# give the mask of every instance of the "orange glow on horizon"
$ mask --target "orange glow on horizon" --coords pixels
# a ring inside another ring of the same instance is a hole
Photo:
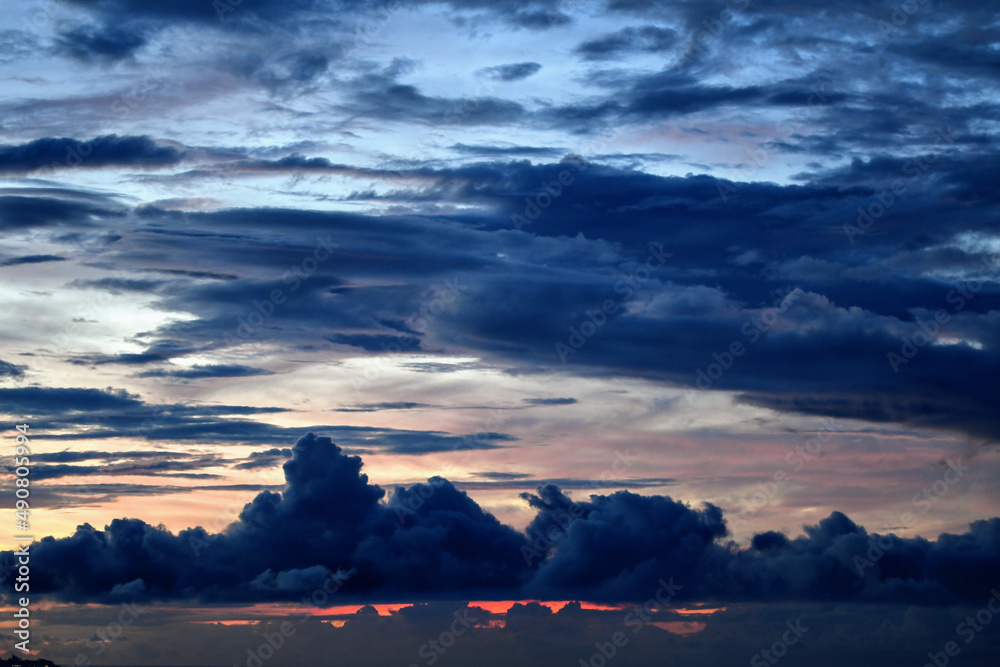
[[[649,623],[654,626],[670,633],[685,636],[700,632],[707,627],[704,622],[696,621],[659,621]]]
[[[686,615],[710,615],[720,611],[724,612],[728,608],[724,607],[717,608],[711,608],[697,609],[681,608],[670,610],[679,614]]]

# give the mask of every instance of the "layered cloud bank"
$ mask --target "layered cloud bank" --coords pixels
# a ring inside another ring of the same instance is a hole
[[[173,201],[129,208],[114,197],[81,190],[25,187],[0,192],[0,226],[13,236],[51,241],[1,260],[7,272],[28,278],[64,274],[63,297],[79,293],[86,303],[113,296],[161,315],[161,320],[131,339],[130,352],[97,351],[80,341],[100,319],[90,311],[38,334],[57,346],[53,361],[4,359],[0,373],[15,379],[53,362],[190,382],[274,372],[245,363],[248,350],[311,352],[335,359],[403,353],[476,357],[482,365],[516,372],[641,377],[673,387],[732,392],[748,403],[786,413],[830,416],[958,433],[980,443],[998,442],[996,325],[1000,275],[994,195],[979,171],[997,169],[994,155],[944,152],[854,161],[850,166],[802,174],[803,185],[777,185],[701,176],[660,176],[571,156],[545,163],[487,161],[453,166],[354,167],[292,153],[265,159],[240,146],[209,151],[140,136],[99,137],[92,142],[53,138],[2,148],[0,162],[17,171],[50,164],[53,152],[90,147],[82,166],[125,164],[146,169],[189,156],[197,168],[161,177],[183,187],[262,178],[334,178],[373,183],[344,199],[383,209],[364,213],[271,207],[218,208],[218,202]],[[361,389],[369,382],[366,368],[353,379]],[[210,211],[163,208],[214,206]],[[193,357],[204,361],[194,366],[178,364]]]
[[[366,478],[360,457],[346,455],[329,438],[308,434],[297,441],[283,467],[287,484],[281,494],[265,490],[245,506],[238,520],[218,534],[194,527],[175,534],[133,518],[116,519],[102,531],[84,523],[70,537],[44,539],[32,545],[32,592],[76,602],[134,599],[194,598],[215,601],[298,600],[334,577],[338,580],[339,599],[582,599],[613,602],[642,601],[666,579],[684,586],[678,600],[851,601],[938,604],[976,601],[1000,579],[1000,517],[973,523],[965,535],[942,535],[935,541],[870,534],[837,511],[793,539],[773,532],[756,535],[749,550],[726,542],[727,527],[721,510],[709,504],[698,510],[667,497],[640,495],[625,491],[575,501],[551,484],[523,497],[538,513],[524,534],[504,525],[440,476],[389,494]]]

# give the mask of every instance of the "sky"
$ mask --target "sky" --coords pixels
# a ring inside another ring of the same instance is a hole
[[[17,535],[31,535],[31,654],[69,665],[549,665],[994,664],[1000,642],[1000,468],[1000,152],[1000,17],[995,3],[966,0],[854,0],[822,5],[785,0],[594,1],[252,0],[4,0],[0,48],[0,403],[9,457],[1,484],[9,529],[0,532],[3,655],[15,650]],[[16,424],[28,424],[30,526],[15,528]]]

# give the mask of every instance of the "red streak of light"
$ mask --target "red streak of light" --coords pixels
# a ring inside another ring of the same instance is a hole
[[[705,629],[706,624],[698,621],[660,621],[649,623],[652,625],[673,634],[685,636],[700,632]]]
[[[191,623],[198,624],[210,624],[212,625],[217,624],[225,626],[254,625],[260,621],[252,620],[226,619],[224,620],[202,621],[191,621]]]
[[[670,610],[682,615],[704,615],[713,614],[720,611],[725,611],[727,607],[721,607],[719,608],[689,609],[679,609],[681,608]]]

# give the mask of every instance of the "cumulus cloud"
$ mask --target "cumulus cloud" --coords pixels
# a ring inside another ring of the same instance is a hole
[[[175,534],[137,519],[116,519],[102,530],[83,523],[69,538],[45,538],[32,546],[33,591],[71,601],[111,601],[125,597],[194,598],[219,601],[292,599],[313,589],[333,572],[345,573],[341,595],[390,600],[503,596],[507,599],[586,599],[613,602],[645,600],[666,575],[683,582],[684,600],[844,600],[941,604],[975,601],[1000,575],[1000,517],[973,523],[968,534],[940,536],[936,541],[868,533],[838,511],[805,530],[805,535],[791,539],[779,533],[758,533],[747,550],[726,541],[727,530],[722,511],[709,503],[699,510],[665,496],[644,496],[626,491],[575,501],[553,484],[521,496],[537,512],[525,534],[501,523],[450,482],[439,477],[407,487],[396,487],[391,494],[369,481],[359,457],[347,455],[328,438],[309,434],[297,440],[284,466],[285,489],[260,492],[222,533],[209,533],[199,526]]]

